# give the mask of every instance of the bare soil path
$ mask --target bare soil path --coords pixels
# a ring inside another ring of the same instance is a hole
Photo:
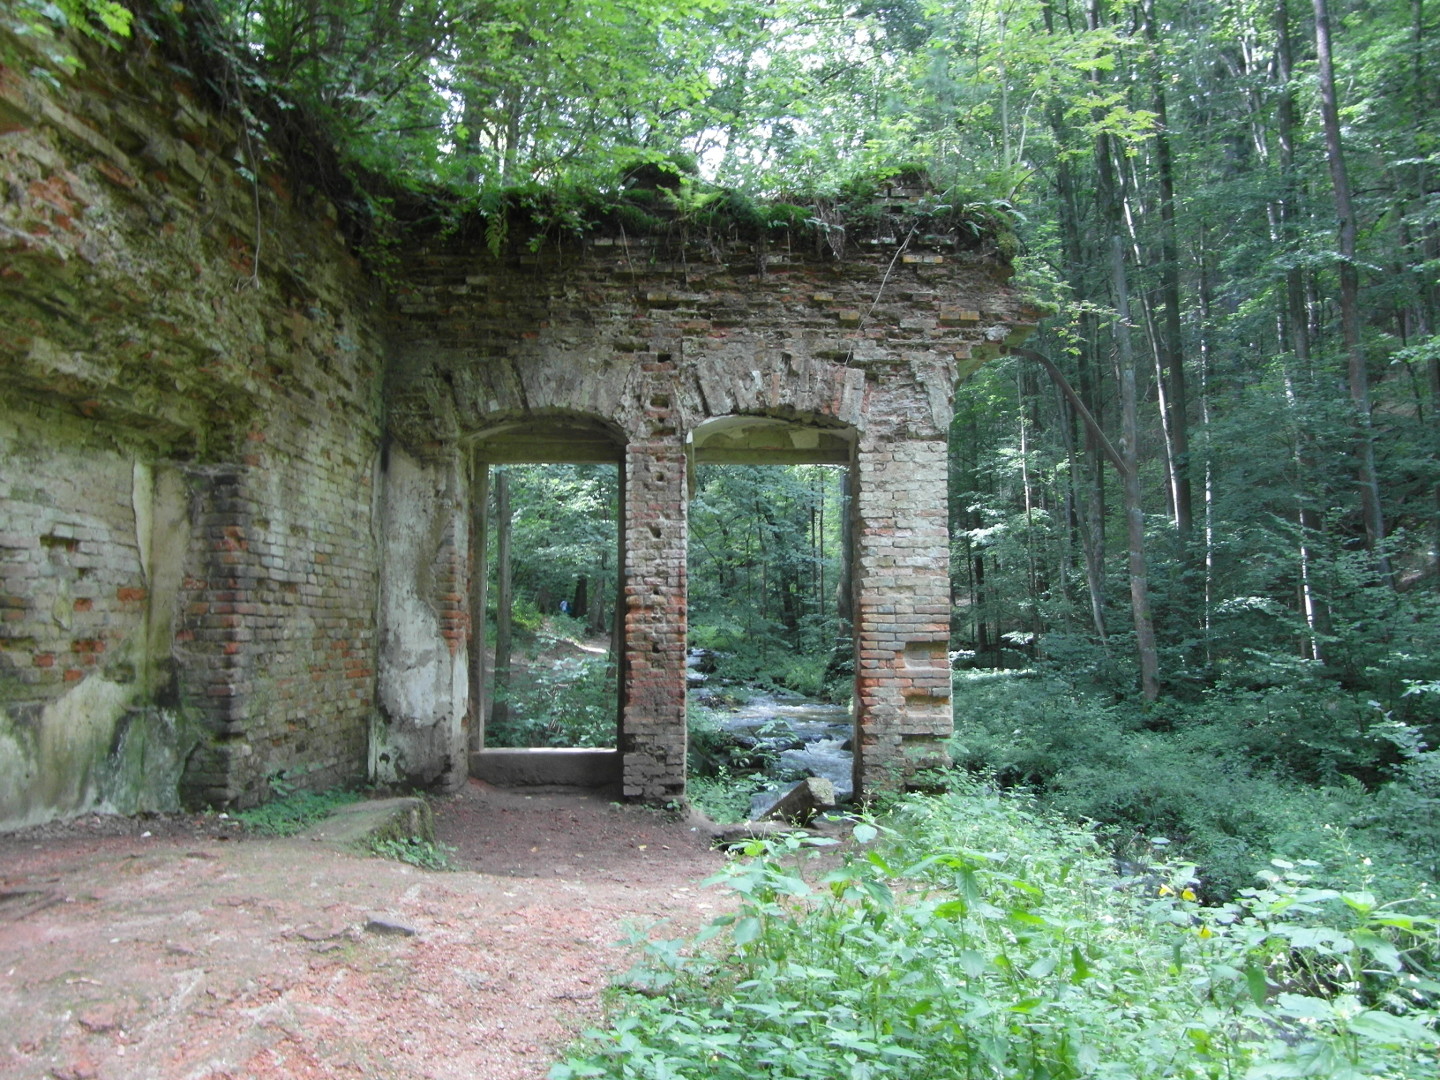
[[[616,806],[589,795],[504,793],[473,782],[464,793],[435,803],[440,839],[457,848],[462,872],[433,873],[300,840],[242,839],[233,825],[212,815],[141,820],[90,818],[0,836],[0,1077],[113,1080],[336,1077],[526,1080],[543,1077],[568,1040],[602,1014],[601,992],[632,958],[620,942],[629,923],[675,937],[707,921],[726,900],[699,883],[724,862],[701,832],[657,812]]]

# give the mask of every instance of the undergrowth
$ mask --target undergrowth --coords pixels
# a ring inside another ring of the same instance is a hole
[[[754,844],[714,880],[735,892],[739,910],[714,921],[695,940],[648,941],[644,961],[627,976],[623,1007],[609,1028],[591,1031],[550,1078],[683,1078],[829,1080],[1125,1077],[1266,1078],[1309,1076],[1417,1079],[1437,1075],[1437,931],[1434,913],[1382,902],[1367,892],[1316,888],[1307,879],[1310,867],[1278,862],[1261,884],[1223,906],[1203,907],[1194,894],[1189,866],[1154,867],[1146,879],[1117,879],[1094,833],[1037,810],[1032,802],[976,785],[960,793],[903,799],[885,823],[856,826],[857,848],[826,872],[809,872],[801,856],[817,842],[796,836]]]
[[[338,807],[358,801],[363,797],[361,793],[337,788],[318,792],[301,789],[281,790],[279,782],[272,780],[271,785],[282,797],[253,808],[239,811],[232,815],[248,831],[262,836],[283,837],[294,836],[334,812]]]
[[[455,862],[456,849],[450,845],[417,837],[373,839],[367,846],[370,853],[378,857],[393,859],[423,869],[434,871],[454,871],[460,868]]]
[[[1051,673],[956,672],[957,731],[949,749],[956,763],[1005,787],[1032,792],[1048,808],[1101,825],[1117,857],[1145,861],[1149,837],[1164,835],[1176,855],[1199,865],[1202,896],[1219,901],[1248,886],[1270,857],[1318,860],[1325,883],[1342,889],[1373,888],[1394,896],[1416,895],[1434,902],[1440,853],[1436,840],[1440,811],[1440,759],[1425,747],[1426,733],[1361,696],[1302,681],[1256,690],[1215,690],[1197,702],[1164,701],[1149,706],[1084,689]]]

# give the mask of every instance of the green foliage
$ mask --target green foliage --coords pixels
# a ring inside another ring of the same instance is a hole
[[[1337,888],[1378,887],[1397,895],[1434,896],[1436,797],[1421,733],[1331,685],[1294,679],[1285,685],[1258,690],[1215,690],[1193,704],[1169,701],[1149,708],[1048,675],[975,672],[956,674],[955,696],[958,724],[951,751],[957,763],[1009,786],[1033,791],[1046,805],[1100,824],[1120,855],[1142,863],[1151,857],[1145,838],[1164,834],[1176,854],[1198,865],[1205,895],[1223,899],[1248,886],[1271,855],[1321,860]],[[1408,740],[1410,755],[1397,765],[1396,738]]]
[[[507,720],[492,723],[486,730],[486,745],[497,747],[611,747],[615,745],[617,700],[614,665],[603,657],[586,657],[538,663],[531,668],[529,678],[513,682],[508,692],[500,691],[510,706]]]
[[[16,0],[0,13],[0,26],[28,42],[39,62],[31,67],[31,73],[52,82],[57,74],[73,72],[83,66],[74,45],[66,37],[72,33],[103,43],[113,49],[120,49],[122,40],[130,36],[133,17],[129,9],[114,0]]]
[[[1365,1075],[1407,1078],[1433,1075],[1438,1062],[1433,964],[1438,940],[1433,914],[1383,904],[1370,894],[1313,888],[1288,865],[1229,906],[1203,909],[1189,886],[1187,868],[1160,869],[1148,882],[1116,880],[1091,835],[1032,810],[1024,801],[973,788],[941,797],[903,799],[892,818],[855,827],[856,847],[826,872],[808,876],[798,859],[815,843],[796,836],[754,844],[716,879],[734,892],[739,909],[717,919],[692,942],[649,942],[646,961],[627,977],[635,991],[610,1029],[588,1032],[586,1044],[550,1072],[552,1080],[588,1077],[953,1077],[1232,1076]]]
[[[690,514],[690,572],[689,581],[691,645],[713,650],[718,667],[713,681],[788,688],[809,696],[849,700],[850,678],[834,670],[832,660],[850,638],[836,598],[843,566],[842,526],[847,509],[842,470],[824,466],[736,466],[700,466]]]
[[[284,837],[296,835],[333,813],[338,807],[359,801],[363,796],[358,792],[340,789],[330,789],[319,792],[293,788],[281,778],[273,778],[270,782],[271,791],[279,797],[255,807],[235,812],[232,816],[242,824],[247,831],[263,836]]]
[[[456,850],[453,846],[417,837],[398,838],[376,838],[367,845],[370,853],[378,857],[396,860],[422,869],[440,872],[459,870],[454,860]]]
[[[690,803],[714,822],[725,824],[746,822],[750,819],[751,799],[771,786],[764,777],[752,772],[741,774],[732,773],[729,767],[721,765],[714,773],[706,775],[693,775],[687,780],[686,795]]]
[[[578,578],[589,579],[590,604],[613,604],[618,526],[618,474],[614,465],[536,465],[505,467],[511,490],[512,520],[512,573],[517,604],[515,610],[527,631],[538,632],[541,620],[555,614],[559,600],[572,597]],[[538,600],[547,597],[547,610],[539,611]],[[496,545],[490,544],[490,554],[493,559]]]

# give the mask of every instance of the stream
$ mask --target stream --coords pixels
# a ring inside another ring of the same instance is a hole
[[[757,695],[743,704],[726,709],[711,708],[720,727],[733,735],[739,744],[775,751],[774,763],[765,773],[773,779],[787,781],[812,776],[822,777],[834,784],[837,800],[848,801],[853,793],[851,740],[852,724],[848,707],[809,700],[780,691]],[[773,800],[773,796],[760,795],[755,801],[763,807]]]

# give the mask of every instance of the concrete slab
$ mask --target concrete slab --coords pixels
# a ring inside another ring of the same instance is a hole
[[[415,797],[396,797],[384,799],[363,801],[341,806],[329,817],[317,823],[301,835],[339,847],[351,847],[375,840],[394,840],[413,839],[433,842],[435,838],[433,815],[426,800]]]

